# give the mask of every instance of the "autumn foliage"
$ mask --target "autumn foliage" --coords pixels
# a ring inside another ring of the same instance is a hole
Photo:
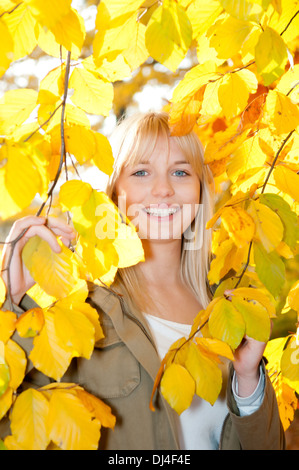
[[[195,393],[212,404],[218,397],[222,384],[221,364],[227,359],[233,360],[233,353],[246,334],[260,341],[267,341],[278,313],[293,309],[299,315],[299,280],[289,282],[286,265],[298,255],[299,229],[299,133],[299,9],[297,0],[128,0],[101,0],[98,7],[92,54],[85,58],[82,53],[86,34],[83,17],[72,7],[72,0],[2,0],[0,7],[0,74],[4,77],[11,63],[30,54],[37,46],[47,54],[61,59],[61,64],[40,81],[38,90],[20,88],[6,92],[0,100],[0,216],[3,221],[15,217],[30,206],[37,194],[43,200],[37,215],[51,215],[54,191],[63,172],[67,173],[66,157],[71,156],[73,165],[92,164],[110,176],[113,166],[112,150],[106,136],[91,129],[90,115],[107,116],[112,108],[115,82],[128,77],[150,57],[174,74],[191,51],[197,55],[197,64],[189,69],[176,86],[167,109],[172,134],[179,135],[195,130],[203,142],[206,162],[214,175],[217,197],[217,212],[206,228],[213,230],[212,259],[208,280],[216,288],[213,300],[206,310],[199,312],[189,337],[181,339],[170,348],[162,363],[153,392],[159,387],[166,400],[179,414],[189,406]],[[56,254],[38,237],[31,239],[24,249],[24,261],[38,285],[29,293],[41,307],[17,316],[9,291],[0,278],[0,305],[9,305],[8,310],[0,312],[0,420],[9,412],[12,433],[0,445],[9,449],[97,449],[101,426],[114,427],[115,421],[108,406],[85,391],[80,385],[59,382],[74,357],[90,358],[95,344],[103,335],[97,312],[86,302],[89,282],[111,284],[119,267],[129,266],[144,260],[142,246],[134,228],[107,196],[79,178],[65,181],[59,192],[58,204],[77,230],[78,238],[69,249],[61,243],[62,253]],[[269,341],[265,352],[269,374],[275,388],[284,429],[288,429],[298,405],[299,381],[299,336],[294,323],[294,330]],[[55,382],[48,387],[16,393],[23,380],[29,362]],[[103,221],[113,220],[114,236],[98,237],[99,230],[104,230]],[[28,355],[18,343],[20,338],[31,338],[32,344]],[[84,429],[81,435],[73,430]]]

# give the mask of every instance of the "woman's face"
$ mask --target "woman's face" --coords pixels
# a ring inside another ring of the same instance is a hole
[[[136,227],[141,239],[158,240],[181,239],[183,233],[190,225],[194,218],[199,207],[200,193],[200,182],[198,176],[185,158],[182,152],[173,139],[170,137],[170,147],[169,151],[163,139],[158,139],[155,149],[148,161],[143,161],[133,166],[124,167],[116,184],[117,203],[121,211],[126,213],[128,217]]]

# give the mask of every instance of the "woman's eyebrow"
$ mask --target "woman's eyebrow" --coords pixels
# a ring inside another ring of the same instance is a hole
[[[176,165],[182,164],[191,165],[189,161],[188,163],[186,160],[178,160],[180,161],[176,161],[171,164]],[[150,161],[146,160],[148,161],[141,161],[135,164],[134,166],[143,165],[149,165],[150,163]]]

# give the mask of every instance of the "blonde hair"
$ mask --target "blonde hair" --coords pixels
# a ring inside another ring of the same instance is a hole
[[[107,195],[116,202],[115,188],[117,180],[125,166],[134,165],[142,160],[148,160],[152,153],[159,138],[164,138],[169,147],[169,138],[173,138],[188,161],[198,175],[201,184],[200,207],[190,229],[195,236],[190,242],[190,234],[182,238],[181,263],[181,277],[184,283],[191,289],[201,305],[205,308],[211,300],[211,294],[207,280],[207,276],[210,262],[211,236],[211,231],[206,229],[206,224],[213,214],[214,205],[213,200],[213,180],[208,167],[204,163],[203,148],[197,136],[194,132],[181,136],[171,136],[168,124],[168,115],[164,113],[139,113],[123,120],[118,124],[110,137],[111,144],[115,160],[114,169],[106,188]],[[145,289],[141,289],[142,283],[142,278],[138,265],[133,267],[118,269],[116,284],[125,287],[122,291],[128,293],[130,300],[140,307],[145,301]]]

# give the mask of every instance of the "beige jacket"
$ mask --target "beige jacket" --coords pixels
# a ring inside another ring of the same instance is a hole
[[[90,360],[80,358],[74,359],[62,380],[79,384],[88,391],[104,400],[111,407],[116,419],[116,425],[114,430],[103,428],[99,445],[101,449],[122,450],[166,450],[179,449],[174,422],[174,412],[158,391],[154,399],[155,412],[150,410],[149,404],[154,382],[160,363],[150,332],[141,314],[125,303],[123,298],[105,288],[94,286],[90,294],[90,303],[98,311],[105,336],[97,345]],[[247,417],[240,417],[231,390],[231,373],[227,387],[227,400],[229,412],[222,429],[220,449],[227,450],[276,450],[283,449],[285,445],[284,435],[281,425],[274,390],[267,376],[264,400],[258,411]],[[50,383],[49,379],[29,365],[26,379],[31,386],[39,387]],[[26,295],[21,302],[19,312],[27,310],[36,304]],[[10,432],[8,420],[3,419],[0,423],[0,439]],[[29,353],[31,346],[31,340],[24,340],[17,336],[13,338]]]

